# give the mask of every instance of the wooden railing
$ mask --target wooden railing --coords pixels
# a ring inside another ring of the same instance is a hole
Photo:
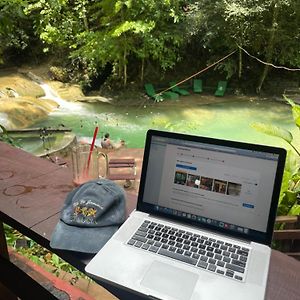
[[[273,238],[274,243],[276,248],[281,251],[295,258],[300,259],[300,216],[278,216],[276,219],[276,224],[280,225],[280,229],[274,231]]]

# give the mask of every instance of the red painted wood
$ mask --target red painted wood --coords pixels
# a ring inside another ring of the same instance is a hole
[[[29,179],[19,184],[15,184],[0,190],[0,210],[2,211],[27,227],[30,227],[59,212],[68,192],[70,192],[74,187],[72,183],[72,176],[68,170],[58,169],[41,176]]]
[[[49,217],[41,222],[34,225],[29,229],[41,236],[49,242],[51,238],[52,233],[56,225],[59,220],[60,216],[60,211],[55,214]],[[63,205],[63,203],[61,203],[61,208]]]
[[[57,298],[65,299],[84,300],[94,300],[94,298],[68,282],[61,279],[56,276],[30,260],[14,251],[10,250],[10,255],[11,259],[17,266],[27,274],[34,280],[46,288],[50,293],[54,293],[57,295],[62,295]]]
[[[72,169],[64,166],[59,166],[45,159],[42,159],[27,153],[22,150],[12,147],[0,142],[0,170],[11,170],[1,175],[5,174],[0,182],[0,212],[12,219],[17,221],[20,225],[32,230],[48,240],[50,240],[52,232],[59,218],[60,213],[67,195],[74,187],[72,180]],[[120,180],[130,179],[134,180],[136,177],[131,174],[117,174],[111,176]],[[130,202],[135,204],[130,206],[131,211],[135,208],[136,200],[136,194],[130,194]]]
[[[134,174],[130,173],[125,173],[127,174],[111,174],[107,175],[107,178],[111,180],[135,180],[136,176]]]
[[[133,168],[136,166],[133,164],[128,164],[120,163],[116,164],[118,163],[110,164],[109,162],[109,168]]]
[[[121,159],[111,159],[109,160],[109,164],[124,164],[135,165],[135,159],[125,159],[119,158]]]
[[[48,161],[44,159],[36,157],[20,149],[13,147],[2,142],[0,142],[0,189],[7,187],[14,184],[19,184],[33,178],[43,175],[60,168],[61,167]]]

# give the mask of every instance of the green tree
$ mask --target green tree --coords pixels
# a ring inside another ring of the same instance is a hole
[[[206,56],[209,63],[240,47],[244,47],[252,54],[269,63],[298,67],[300,63],[300,2],[292,0],[200,0],[196,1],[170,0],[142,0],[138,1],[128,0],[10,0],[0,0],[0,60],[9,49],[33,50],[40,50],[33,41],[40,41],[43,45],[43,51],[59,59],[72,68],[78,70],[77,74],[83,74],[82,78],[87,81],[108,63],[113,65],[115,75],[126,85],[129,76],[136,76],[137,68],[142,81],[144,77],[145,68],[153,63],[160,66],[162,72],[171,68],[191,49]],[[256,83],[257,91],[261,90],[265,79],[271,69],[268,65],[260,65],[245,56],[240,48],[238,54],[219,64],[216,68],[226,73],[228,78],[236,74],[243,80],[244,62],[247,58],[247,67],[252,66],[255,76],[260,72],[262,73]],[[190,63],[200,61],[195,55],[190,55]]]
[[[143,79],[144,65],[146,59],[151,59],[158,62],[164,70],[173,66],[179,58],[178,49],[183,41],[182,34],[178,28],[180,18],[182,17],[182,11],[179,5],[180,1],[174,1],[166,0],[158,2],[153,0],[149,1],[144,0],[137,2],[130,0],[103,0],[100,5],[101,7],[98,18],[100,26],[96,30],[85,32],[80,36],[81,44],[71,55],[73,58],[77,57],[86,57],[88,61],[102,66],[109,62],[114,65],[116,73],[119,78],[123,78],[124,86],[127,82],[128,72],[128,63],[131,57],[133,61],[141,61],[141,79]]]
[[[200,0],[191,5],[191,19],[196,19],[197,28],[191,27],[190,35],[197,37],[199,41],[213,55],[222,53],[226,53],[238,46],[244,47],[260,59],[269,63],[278,64],[285,64],[292,67],[299,67],[300,35],[299,29],[300,19],[300,1],[288,0],[220,0],[216,1]],[[218,67],[223,68],[227,71],[228,77],[236,73],[241,77],[242,73],[242,53],[240,48],[238,59],[226,61]],[[257,91],[260,92],[265,79],[270,69],[268,65],[263,65],[261,75],[257,83]]]
[[[35,33],[44,44],[43,52],[51,52],[57,55],[59,51],[63,56],[70,51],[70,48],[76,44],[76,37],[78,33],[88,29],[85,12],[85,6],[87,1],[83,0],[81,1],[77,0],[73,1],[67,0],[40,0],[31,2],[24,11],[29,16],[33,16]]]
[[[68,55],[72,60],[84,67],[87,77],[96,73],[98,69],[109,63],[113,64],[118,78],[122,78],[125,86],[128,79],[128,61],[141,62],[141,78],[143,78],[144,63],[146,59],[156,60],[164,70],[173,66],[179,58],[178,50],[183,40],[182,33],[178,27],[180,21],[183,16],[179,0],[164,0],[159,2],[152,0],[147,1],[119,0],[88,1],[70,0],[38,0],[31,3],[27,8],[26,13],[34,16],[36,33],[45,44],[44,51],[59,53],[63,56]]]
[[[19,0],[0,0],[0,64],[4,63],[3,55],[6,50],[11,49],[25,49],[29,44],[30,37],[31,31],[31,20],[26,17],[23,11],[27,4],[27,1]]]
[[[299,29],[300,23],[300,5],[299,1],[289,0],[272,0],[266,1],[266,5],[264,8],[265,22],[261,36],[259,38],[257,46],[253,41],[253,45],[256,46],[256,52],[260,52],[258,54],[263,55],[263,59],[268,63],[288,65],[292,67],[296,67],[300,65],[300,33]],[[270,65],[264,65],[263,71],[258,82],[257,90],[259,93],[265,80],[270,70]]]

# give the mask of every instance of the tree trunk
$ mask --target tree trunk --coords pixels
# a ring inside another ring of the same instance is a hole
[[[83,7],[81,11],[82,12],[83,20],[85,31],[89,31],[89,26],[88,19],[86,15],[85,6],[87,3],[83,3]]]
[[[123,60],[123,72],[124,80],[123,85],[124,83],[124,88],[127,84],[127,61],[126,63],[127,51],[125,47],[124,51]]]
[[[145,60],[146,59],[142,58],[141,71],[141,78],[140,76],[141,82],[143,82],[144,78],[144,70]]]
[[[269,66],[267,65],[265,65],[263,71],[263,72],[260,78],[259,83],[256,90],[257,94],[260,94],[261,90],[263,84],[265,79],[267,76],[269,70]]]
[[[266,60],[268,63],[272,61],[274,48],[274,43],[275,35],[277,28],[278,8],[278,7],[276,3],[274,3],[273,12],[272,24],[270,32],[270,35],[267,47],[266,56]],[[269,65],[265,65],[264,68],[263,72],[261,76],[256,90],[258,94],[260,93],[262,86],[266,77],[267,77],[269,69]]]
[[[88,20],[86,16],[85,15],[83,19],[84,23],[84,26],[86,31],[89,31],[89,27]]]
[[[239,50],[239,64],[238,77],[241,78],[242,74],[242,51],[240,47]]]
[[[118,77],[121,81],[122,78],[122,74],[123,66],[121,58],[119,58],[118,62],[119,60],[118,67]]]

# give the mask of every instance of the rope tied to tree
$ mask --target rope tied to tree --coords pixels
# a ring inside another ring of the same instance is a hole
[[[202,73],[213,67],[234,54],[237,50],[238,49],[236,49],[222,58],[212,64],[201,70],[196,73],[195,73],[187,78],[184,79],[174,85],[169,87],[162,91],[156,94],[156,95],[160,95],[169,90],[170,90],[176,86],[181,84],[185,82]]]
[[[266,65],[270,66],[277,69],[283,69],[289,71],[300,71],[300,68],[290,68],[283,66],[277,66],[271,63],[266,62],[260,59],[253,55],[252,55],[246,50],[242,47],[238,45],[239,50],[240,49],[250,57],[257,60],[258,61],[263,64]]]

